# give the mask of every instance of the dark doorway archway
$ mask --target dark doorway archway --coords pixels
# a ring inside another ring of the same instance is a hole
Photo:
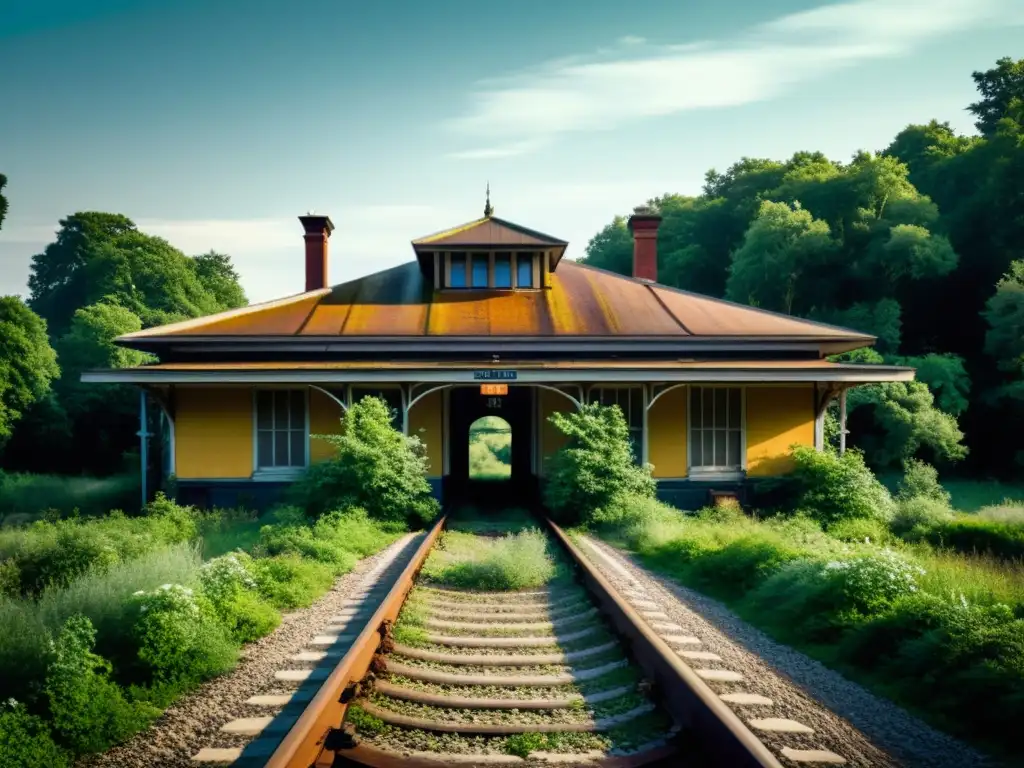
[[[532,472],[533,420],[533,390],[529,387],[510,386],[506,395],[496,397],[481,394],[479,386],[467,387],[451,389],[449,415],[449,474],[446,479],[445,498],[457,502],[471,503],[487,507],[530,504],[535,500],[537,481]],[[504,480],[471,478],[471,428],[476,422],[495,423],[486,417],[497,417],[508,426],[512,438],[508,453],[509,470]]]

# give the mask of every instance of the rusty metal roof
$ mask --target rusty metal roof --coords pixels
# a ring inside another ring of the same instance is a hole
[[[595,339],[626,338],[651,339],[816,340],[845,343],[849,349],[872,343],[874,338],[859,332],[758,309],[650,283],[566,260],[552,276],[550,289],[511,291],[453,289],[436,290],[427,282],[415,261],[330,288],[122,336],[124,342],[190,337],[271,338],[287,337],[348,339],[394,337],[441,339],[451,337],[580,338]]]

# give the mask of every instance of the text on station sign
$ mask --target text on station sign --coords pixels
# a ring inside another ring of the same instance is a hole
[[[517,372],[514,370],[492,370],[478,370],[473,372],[473,376],[475,380],[517,380]]]
[[[508,394],[508,384],[482,384],[480,387],[480,394],[488,396],[503,396]]]

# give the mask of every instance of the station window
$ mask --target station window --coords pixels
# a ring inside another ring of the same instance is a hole
[[[642,459],[643,421],[643,390],[639,387],[599,387],[594,389],[591,395],[591,402],[598,402],[602,405],[607,406],[617,405],[621,410],[629,429],[629,437],[635,463],[640,463]]]
[[[531,254],[523,253],[518,253],[516,261],[516,286],[519,288],[533,288],[533,266],[534,260]]]
[[[458,254],[453,254],[450,259],[449,279],[448,286],[452,288],[463,288],[467,287],[467,281],[466,260],[464,255]]]
[[[489,269],[489,258],[487,254],[474,254],[471,256],[472,270],[472,288],[487,288],[489,283],[488,277]]]
[[[511,253],[496,253],[494,260],[494,280],[493,284],[495,288],[512,288]]]
[[[690,397],[689,417],[690,431],[690,467],[698,471],[713,472],[739,472],[742,468],[743,421],[742,414],[742,389],[735,387],[692,387]]]
[[[307,434],[306,413],[307,403],[305,390],[259,390],[256,397],[257,470],[273,470],[304,467],[307,463]]]
[[[533,252],[518,252],[514,255],[510,252],[480,253],[468,253],[451,252],[443,254],[444,276],[443,287],[451,289],[531,289],[537,287],[534,272],[537,255]]]

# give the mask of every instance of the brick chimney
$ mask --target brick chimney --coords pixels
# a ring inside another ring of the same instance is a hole
[[[646,206],[636,207],[627,223],[634,240],[633,277],[652,282],[657,282],[657,232],[663,217]]]
[[[311,212],[307,215],[298,217],[304,228],[305,254],[305,288],[307,292],[327,287],[328,271],[328,240],[334,227],[329,217],[321,215],[315,215]]]

